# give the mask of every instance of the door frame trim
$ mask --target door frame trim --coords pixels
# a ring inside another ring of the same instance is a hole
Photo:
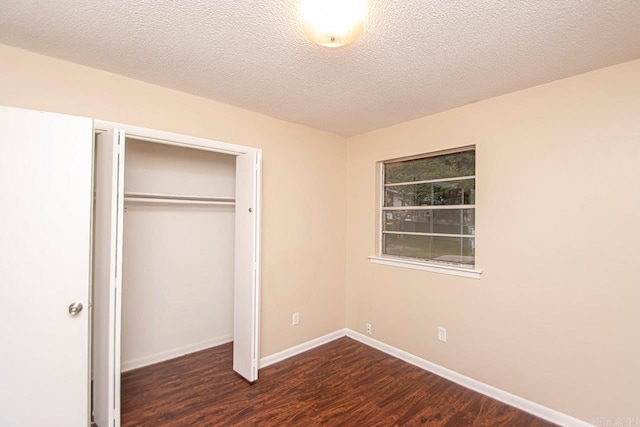
[[[233,155],[239,155],[251,152],[261,152],[262,150],[257,148],[230,143],[183,134],[175,133],[153,129],[107,121],[94,119],[94,133],[100,133],[113,128],[124,130],[126,136],[138,140],[163,144],[216,152]]]

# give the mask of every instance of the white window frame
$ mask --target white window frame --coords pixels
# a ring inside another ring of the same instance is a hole
[[[387,160],[377,162],[377,228],[376,255],[368,257],[371,263],[445,274],[470,278],[479,279],[482,271],[478,269],[474,258],[474,266],[461,265],[450,263],[440,263],[436,261],[399,257],[383,254],[383,234],[400,234],[407,235],[414,234],[425,235],[450,236],[441,234],[401,232],[385,232],[383,224],[384,212],[396,210],[406,210],[407,207],[384,207],[385,181],[385,164],[401,161],[414,160],[447,154],[457,153],[475,149],[475,145],[458,148]],[[443,182],[476,178],[475,174],[471,176],[419,181],[408,183],[395,183],[392,185],[412,185],[424,183]],[[428,207],[413,207],[412,210],[451,209],[451,206],[430,206]],[[475,208],[475,204],[470,205],[455,205],[456,209]],[[461,234],[453,237],[470,237],[477,238],[476,234],[471,235]]]

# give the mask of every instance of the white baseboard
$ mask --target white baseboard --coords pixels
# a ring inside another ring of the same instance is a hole
[[[478,392],[538,417],[562,426],[573,427],[593,427],[589,423],[507,392],[456,372],[384,343],[350,329],[346,329],[346,335],[351,338],[411,364],[433,373],[467,388]]]
[[[169,350],[135,359],[121,362],[121,371],[124,372],[150,365],[198,351],[227,343],[233,341],[233,335],[226,335],[194,344],[174,349]]]
[[[342,329],[298,345],[274,354],[260,359],[259,367],[263,368],[307,351],[347,335],[346,329]]]

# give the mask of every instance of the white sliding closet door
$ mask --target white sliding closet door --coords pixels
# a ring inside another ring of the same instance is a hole
[[[236,157],[236,200],[235,223],[235,253],[234,320],[233,369],[239,374],[251,382],[256,381],[258,377],[258,322],[259,280],[260,192],[260,170],[261,158],[259,152],[250,152]]]
[[[110,130],[99,135],[96,139],[95,181],[94,242],[94,271],[93,362],[93,407],[95,421],[99,427],[118,427],[120,423],[120,359],[122,260],[123,246],[124,168],[125,138],[124,131]]]
[[[93,126],[91,119],[4,107],[0,107],[0,190],[4,204],[0,212],[1,229],[0,234],[0,333],[3,342],[0,351],[0,426],[52,426],[79,427],[89,425],[89,321],[90,245],[92,136]]]

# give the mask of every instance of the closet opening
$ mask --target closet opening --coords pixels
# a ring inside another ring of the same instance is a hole
[[[127,371],[232,341],[233,337],[234,232],[235,200],[235,156],[213,152],[160,144],[127,138],[125,155],[124,214],[122,278],[121,372]]]
[[[96,126],[94,170],[94,257],[92,349],[93,415],[98,427],[120,425],[120,374],[125,372],[233,341],[234,353],[233,369],[249,381],[257,380],[259,280],[260,151],[246,147],[174,134],[106,123],[103,128]]]

